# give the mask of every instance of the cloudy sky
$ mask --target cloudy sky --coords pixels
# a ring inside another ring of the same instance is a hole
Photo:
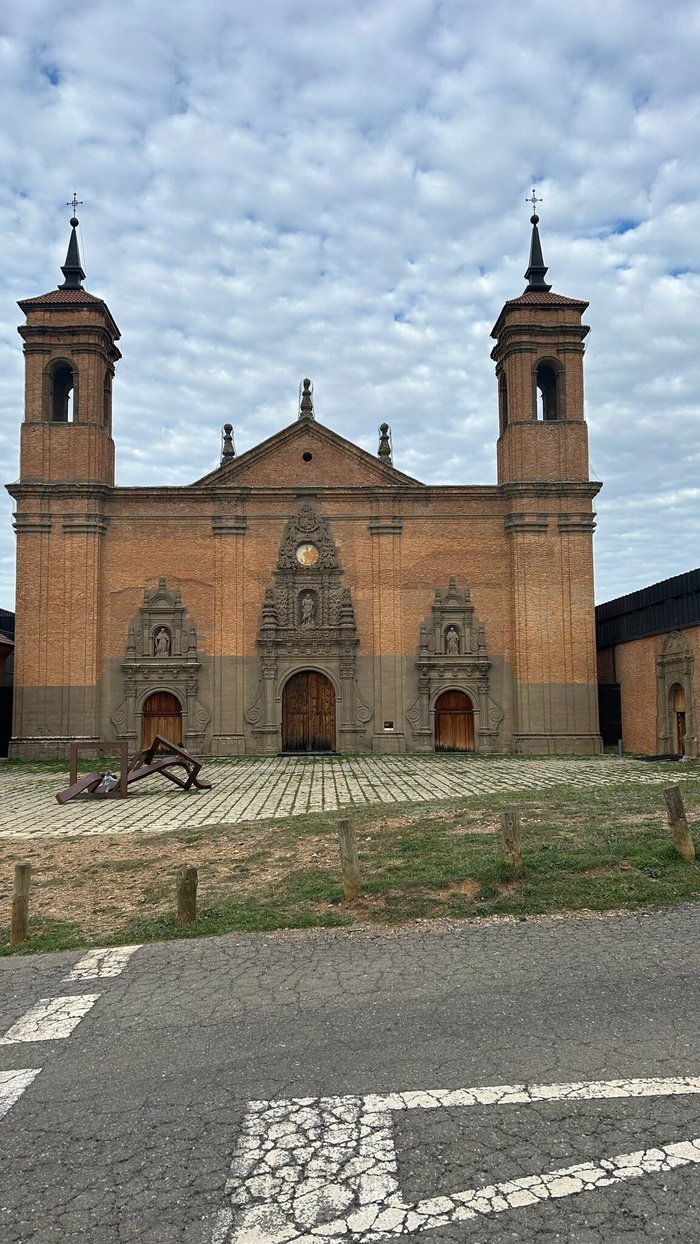
[[[494,483],[497,406],[489,332],[504,301],[521,293],[529,243],[527,194],[537,186],[544,253],[555,292],[590,300],[586,369],[592,472],[606,484],[598,500],[597,597],[604,600],[700,565],[700,85],[700,8],[695,0],[524,0],[256,0],[21,0],[0,16],[0,238],[0,459],[4,482],[16,479],[24,384],[17,299],[45,292],[61,281],[73,188],[77,186],[86,287],[106,300],[123,334],[113,402],[118,484],[187,484],[218,464],[221,424],[232,421],[239,453],[296,418],[299,380],[313,377],[318,420],[376,453],[378,423],[391,423],[396,466],[428,483]],[[0,606],[13,607],[14,560],[10,499],[0,501]]]

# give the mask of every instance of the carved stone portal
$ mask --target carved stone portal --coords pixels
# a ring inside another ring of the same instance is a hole
[[[694,655],[683,633],[676,631],[668,635],[656,662],[657,684],[657,748],[660,755],[677,754],[679,749],[677,713],[673,710],[674,688],[682,688],[684,703],[683,754],[690,759],[697,759],[698,745],[695,720]]]
[[[444,690],[457,689],[469,695],[474,711],[476,750],[480,752],[499,751],[499,729],[504,713],[489,694],[491,663],[487,654],[485,628],[475,616],[469,589],[457,590],[455,577],[450,577],[447,591],[436,590],[431,614],[420,626],[417,667],[419,695],[406,714],[414,735],[417,750],[432,751],[434,744],[434,712],[436,699]]]
[[[143,605],[129,627],[125,659],[122,663],[125,697],[111,715],[118,737],[133,740],[136,746],[140,746],[142,706],[150,694],[157,691],[169,691],[181,704],[183,736],[186,743],[195,747],[201,744],[212,714],[198,697],[200,663],[197,652],[197,631],[182,603],[180,589],[169,590],[165,578],[160,578],[156,589],[145,588]]]
[[[282,690],[291,674],[306,668],[318,670],[329,678],[335,688],[340,750],[351,750],[354,736],[362,735],[373,715],[371,707],[362,701],[356,681],[356,660],[359,643],[350,591],[344,584],[337,549],[331,536],[327,519],[317,514],[311,501],[306,499],[284,530],[273,584],[265,593],[257,645],[260,655],[260,678],[255,698],[246,711],[245,717],[262,750],[275,751],[280,747]]]

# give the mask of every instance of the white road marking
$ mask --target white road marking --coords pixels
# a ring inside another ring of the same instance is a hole
[[[20,1069],[8,1071],[0,1071],[0,1119],[6,1114],[17,1101],[25,1090],[39,1074],[41,1069]]]
[[[365,1108],[368,1112],[419,1108],[424,1109],[455,1106],[527,1104],[540,1101],[579,1100],[597,1100],[617,1098],[665,1096],[700,1092],[700,1076],[690,1077],[627,1079],[608,1081],[576,1082],[546,1085],[503,1085],[471,1088],[466,1090],[436,1090],[384,1095],[369,1095],[364,1098]]]
[[[700,1162],[700,1138],[595,1160],[495,1184],[410,1203],[403,1198],[398,1181],[398,1166],[393,1133],[393,1113],[398,1110],[479,1105],[521,1105],[547,1101],[576,1101],[700,1094],[700,1077],[665,1078],[583,1082],[549,1085],[506,1085],[418,1093],[297,1099],[250,1102],[225,1188],[231,1203],[218,1214],[210,1244],[333,1244],[341,1237],[356,1244],[375,1244],[394,1237],[606,1187],[634,1178]]]
[[[67,1037],[91,1008],[101,995],[97,994],[80,994],[76,995],[40,999],[36,1005],[28,1010],[0,1039],[0,1045],[62,1039]]]
[[[139,948],[140,944],[122,947],[90,950],[81,958],[68,975],[63,978],[64,982],[79,981],[119,976],[132,956]]]

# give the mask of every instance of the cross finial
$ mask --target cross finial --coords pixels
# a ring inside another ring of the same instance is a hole
[[[71,201],[68,201],[66,205],[71,206],[73,210],[73,215],[75,216],[76,209],[78,205],[83,205],[83,201],[77,200],[77,193],[75,188],[74,193]]]
[[[525,200],[527,203],[531,203],[533,216],[537,215],[537,204],[544,201],[536,196],[536,191],[535,187],[533,187],[531,196]]]

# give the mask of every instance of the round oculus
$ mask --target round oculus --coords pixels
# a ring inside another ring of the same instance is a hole
[[[302,566],[308,567],[316,565],[319,559],[320,554],[316,545],[310,542],[306,542],[299,545],[296,550],[296,560]]]

